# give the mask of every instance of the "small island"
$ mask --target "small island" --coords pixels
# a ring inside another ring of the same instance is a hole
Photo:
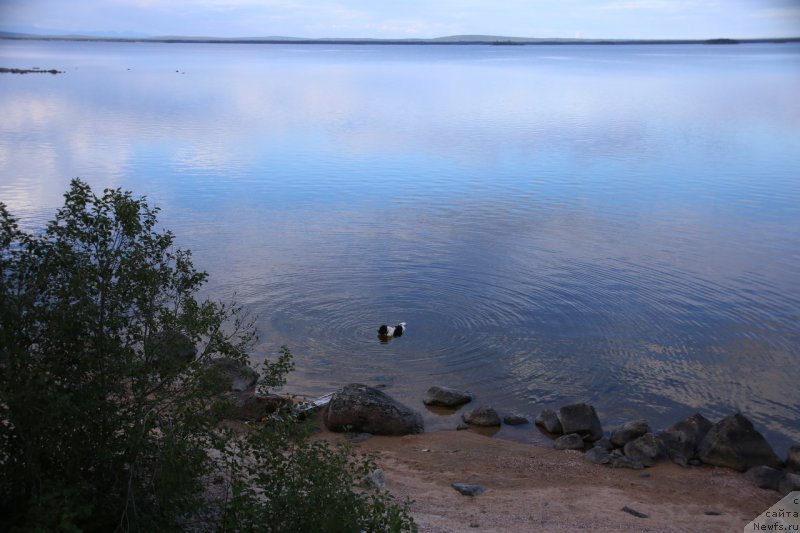
[[[0,73],[22,74],[35,73],[44,73],[53,74],[53,75],[62,73],[64,72],[54,69],[44,70],[37,67],[30,69],[24,69],[12,68],[0,67]]]
[[[734,39],[726,38],[717,38],[715,39],[709,39],[703,42],[706,44],[719,44],[723,45],[728,44],[740,44],[740,41]]]

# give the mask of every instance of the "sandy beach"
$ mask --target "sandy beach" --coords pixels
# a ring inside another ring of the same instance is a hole
[[[708,466],[683,468],[668,461],[644,470],[614,469],[587,462],[580,452],[564,451],[489,437],[469,431],[438,431],[400,437],[373,437],[355,446],[361,452],[375,453],[386,478],[386,489],[398,497],[414,499],[412,511],[420,530],[425,532],[484,531],[741,531],[746,524],[781,498],[777,492],[757,488],[736,471]],[[479,496],[463,496],[451,487],[451,483],[479,484],[486,489]],[[345,437],[323,431],[322,438],[334,441]],[[648,516],[642,518],[626,512],[623,507]]]

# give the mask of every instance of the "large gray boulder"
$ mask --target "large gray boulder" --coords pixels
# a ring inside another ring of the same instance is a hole
[[[709,420],[699,413],[696,413],[676,423],[665,430],[659,435],[666,446],[669,454],[673,460],[677,459],[684,463],[696,457],[696,449],[713,425]]]
[[[663,443],[651,431],[627,443],[623,448],[626,456],[646,466],[652,466],[659,461],[667,458],[667,450]]]
[[[648,423],[644,420],[635,420],[624,424],[623,426],[611,432],[610,441],[614,447],[623,447],[628,443],[652,431]]]
[[[789,472],[800,474],[800,445],[792,445],[787,452],[786,467]]]
[[[543,409],[535,419],[535,424],[545,429],[548,433],[559,434],[563,433],[561,423],[556,412],[550,409]]]
[[[454,408],[469,402],[473,399],[470,393],[447,387],[433,386],[429,388],[423,401],[424,405],[435,406],[440,406]]]
[[[484,427],[501,426],[501,420],[496,410],[490,407],[480,406],[464,414],[463,417],[464,421],[469,424]]]
[[[563,434],[576,433],[582,436],[584,440],[593,442],[603,438],[603,432],[601,424],[594,407],[585,403],[577,403],[561,407],[559,410],[558,415],[562,428]]]
[[[743,472],[755,466],[765,465],[775,468],[781,468],[780,461],[765,438],[756,430],[751,422],[741,413],[737,413],[721,420],[710,429],[698,447],[698,458],[704,462],[711,465],[731,468]]]
[[[417,412],[391,398],[380,390],[361,384],[354,383],[346,386],[333,394],[324,418],[325,424],[329,430],[339,432],[346,431],[360,433],[370,433],[380,435],[400,435],[420,433],[424,428],[422,416]]]

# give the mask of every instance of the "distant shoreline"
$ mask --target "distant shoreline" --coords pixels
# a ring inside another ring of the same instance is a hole
[[[42,69],[38,68],[26,69],[0,67],[0,74],[4,74],[8,73],[13,74],[45,73],[54,75],[63,73],[64,72],[54,69]]]
[[[293,44],[316,45],[397,45],[420,46],[496,45],[545,46],[562,45],[684,45],[691,44],[724,45],[747,44],[775,44],[800,43],[800,37],[751,39],[729,39],[725,38],[681,40],[657,39],[651,40],[603,39],[547,39],[492,37],[477,36],[460,38],[454,37],[430,39],[333,39],[271,38],[216,38],[174,37],[129,38],[81,36],[42,36],[36,35],[0,33],[0,39],[7,40],[42,41],[103,42],[191,44]]]

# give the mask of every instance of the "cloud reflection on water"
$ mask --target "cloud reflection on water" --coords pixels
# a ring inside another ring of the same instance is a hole
[[[227,295],[232,289],[261,317],[264,352],[288,342],[298,356],[297,380],[307,389],[323,392],[345,380],[369,380],[380,375],[402,376],[392,383],[398,394],[417,399],[432,379],[466,387],[498,404],[534,409],[566,399],[592,398],[611,420],[620,420],[636,404],[657,423],[674,421],[681,409],[745,410],[778,439],[797,438],[800,398],[789,377],[800,375],[797,272],[800,259],[800,192],[795,178],[800,147],[798,97],[786,88],[798,85],[800,71],[781,62],[760,62],[757,46],[748,62],[693,52],[684,58],[643,59],[635,50],[559,50],[573,60],[554,61],[542,50],[341,48],[189,46],[154,55],[159,47],[25,44],[43,48],[66,63],[67,74],[43,81],[10,77],[0,93],[0,197],[14,212],[51,214],[71,177],[81,176],[97,187],[122,186],[147,195],[163,208],[161,220],[212,274],[211,292]],[[374,320],[408,320],[410,335],[386,347],[374,342]]]

